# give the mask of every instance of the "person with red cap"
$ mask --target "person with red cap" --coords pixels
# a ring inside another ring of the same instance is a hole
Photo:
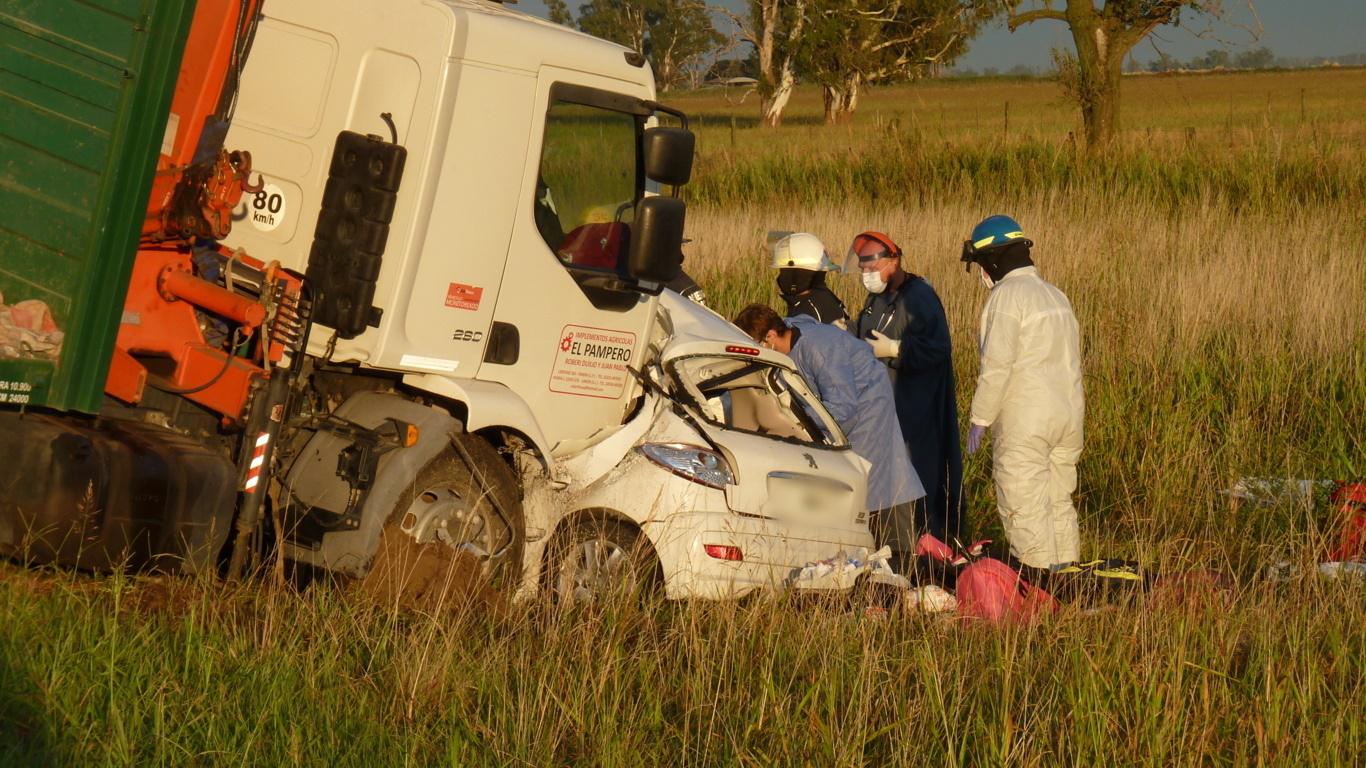
[[[863,310],[850,320],[849,332],[866,341],[884,364],[892,381],[898,421],[914,467],[927,494],[916,511],[917,528],[949,543],[963,538],[963,518],[961,506],[962,460],[958,429],[952,350],[947,319],[940,299],[927,280],[904,269],[902,249],[884,233],[867,230],[854,238],[846,262],[846,272],[858,272],[868,293]]]

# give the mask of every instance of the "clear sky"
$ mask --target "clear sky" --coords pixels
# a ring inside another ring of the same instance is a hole
[[[1227,47],[1231,52],[1266,44],[1279,56],[1298,57],[1328,56],[1366,52],[1366,0],[1256,0],[1254,6],[1263,26],[1262,37],[1254,42],[1249,32],[1234,25],[1217,24],[1212,27],[1199,17],[1191,17],[1195,28],[1215,33],[1217,39],[1201,38],[1184,28],[1163,28],[1152,39],[1135,49],[1135,57],[1141,61],[1157,58],[1153,42],[1163,51],[1179,60],[1185,60],[1216,47]],[[957,66],[981,70],[990,67],[1004,71],[1018,64],[1039,68],[1049,66],[1051,46],[1071,47],[1070,35],[1064,22],[1040,21],[1010,34],[1000,21],[977,37]],[[1224,0],[1224,4],[1235,24],[1251,26],[1256,24],[1244,0]],[[546,11],[542,0],[524,0],[513,7],[543,17]],[[743,0],[719,0],[719,4],[736,9],[744,7]],[[580,0],[568,0],[569,7],[577,9]]]

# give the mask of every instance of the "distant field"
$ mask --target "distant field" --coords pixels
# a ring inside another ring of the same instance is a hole
[[[815,88],[799,88],[781,130],[758,129],[756,96],[734,106],[738,93],[712,90],[669,97],[692,115],[699,134],[699,162],[689,198],[704,205],[734,206],[759,203],[958,199],[991,202],[1042,189],[1073,193],[1093,185],[1111,192],[1130,191],[1177,205],[1212,197],[1248,209],[1277,209],[1292,205],[1361,199],[1366,193],[1366,124],[1359,117],[1366,108],[1366,69],[1297,72],[1137,76],[1125,78],[1120,149],[1105,160],[1086,157],[1068,135],[1080,135],[1079,110],[1064,102],[1056,84],[1043,79],[940,80],[871,90],[862,101],[852,126],[822,126],[820,94]]]
[[[0,765],[433,765],[754,766],[1361,765],[1366,751],[1366,583],[1302,575],[1280,582],[1264,578],[1273,563],[1312,569],[1340,519],[1321,502],[1242,506],[1220,492],[1243,475],[1343,479],[1366,475],[1366,70],[1126,79],[1123,147],[1112,159],[1089,159],[1066,141],[1076,116],[1047,81],[938,81],[869,92],[852,127],[820,127],[818,93],[800,90],[786,125],[775,132],[753,128],[754,98],[736,108],[714,92],[669,97],[695,117],[701,153],[689,196],[687,266],[726,317],[751,300],[778,303],[762,243],[767,229],[805,229],[822,237],[838,261],[858,230],[882,228],[904,245],[909,270],[928,276],[945,302],[953,336],[960,409],[966,410],[976,375],[977,317],[987,292],[957,261],[961,242],[979,218],[998,211],[1015,215],[1035,242],[1039,269],[1071,297],[1082,327],[1088,422],[1078,495],[1084,555],[1131,557],[1165,574],[1216,570],[1232,589],[1091,609],[1076,605],[1031,626],[986,627],[951,618],[863,618],[860,604],[624,605],[568,616],[537,606],[508,614],[416,617],[356,605],[331,590],[291,591],[27,572],[0,563]],[[966,486],[975,533],[998,534],[986,456],[968,459]],[[833,280],[854,309],[863,291],[851,278]]]
[[[1197,129],[1202,134],[1227,134],[1231,116],[1235,136],[1245,131],[1255,135],[1267,127],[1285,130],[1309,126],[1345,139],[1366,134],[1359,116],[1366,107],[1366,68],[1214,74],[1135,75],[1124,78],[1121,118],[1125,133],[1145,135],[1149,131]],[[931,79],[910,84],[872,88],[863,93],[852,131],[857,134],[899,118],[906,129],[914,128],[942,139],[980,138],[985,135],[1005,135],[1005,105],[1009,103],[1010,135],[1062,140],[1071,131],[1080,131],[1079,113],[1064,101],[1055,82],[1042,78]],[[710,88],[699,91],[665,94],[666,100],[700,119],[706,146],[725,142],[731,116],[740,128],[751,127],[758,121],[757,97],[752,94],[739,104],[740,90]],[[799,87],[783,119],[786,128],[818,127],[822,120],[820,91],[812,87]]]

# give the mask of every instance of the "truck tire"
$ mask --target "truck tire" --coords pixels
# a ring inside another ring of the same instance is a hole
[[[663,583],[662,567],[653,546],[637,527],[621,520],[603,515],[595,514],[580,518],[559,531],[548,548],[543,586],[551,600],[560,604],[593,603],[617,595],[631,595],[646,600],[659,596]]]
[[[417,473],[411,486],[399,497],[382,531],[379,546],[368,572],[359,582],[358,591],[382,605],[426,612],[436,612],[473,602],[489,609],[502,604],[501,591],[517,584],[525,541],[524,515],[516,478],[495,450],[480,437],[465,434],[457,437],[470,461],[453,448],[438,455]]]

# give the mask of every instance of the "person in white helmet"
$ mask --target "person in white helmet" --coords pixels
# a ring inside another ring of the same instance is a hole
[[[1032,243],[1013,219],[998,215],[982,220],[964,246],[962,261],[978,264],[991,294],[982,312],[980,331],[980,367],[971,407],[968,454],[977,452],[989,428],[993,439],[993,469],[998,509],[1014,557],[1033,568],[1051,568],[1079,560],[1078,516],[1071,497],[1077,485],[1076,465],[1083,447],[1083,392],[1078,323],[1066,295],[1040,277],[1029,254]]]
[[[789,317],[800,315],[810,316],[820,322],[843,328],[847,326],[848,314],[845,306],[825,283],[826,272],[840,272],[840,267],[831,260],[822,242],[810,233],[770,232],[767,239],[772,260],[772,267],[778,270],[777,284]]]

